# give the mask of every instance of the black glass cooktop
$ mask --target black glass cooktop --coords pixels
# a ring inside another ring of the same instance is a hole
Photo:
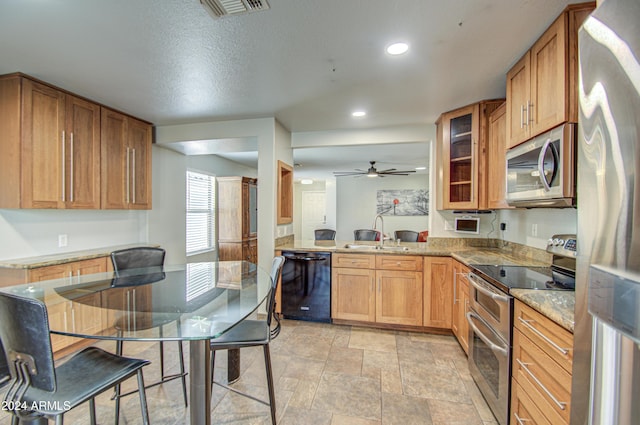
[[[574,290],[575,286],[575,276],[547,267],[510,266],[494,265],[473,265],[472,268],[478,275],[506,292],[513,288],[526,289],[561,290]]]

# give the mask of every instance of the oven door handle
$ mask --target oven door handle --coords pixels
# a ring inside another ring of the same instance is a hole
[[[474,279],[469,279],[469,281],[474,288],[480,292],[484,294],[494,300],[499,301],[504,303],[508,303],[510,300],[510,298],[506,296],[498,294],[487,289],[478,284]]]
[[[506,348],[501,347],[493,342],[489,340],[489,338],[480,331],[477,326],[473,323],[473,319],[482,320],[478,315],[470,311],[466,313],[468,323],[474,332],[492,351],[500,353],[504,356],[508,356],[508,352]]]

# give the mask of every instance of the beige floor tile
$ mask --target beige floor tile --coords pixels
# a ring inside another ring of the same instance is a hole
[[[342,348],[333,346],[330,351],[325,367],[324,372],[339,373],[353,375],[361,375],[361,372],[363,364],[363,349]]]
[[[382,393],[382,425],[428,425],[432,424],[429,402],[427,399],[398,394],[390,394]]]
[[[439,365],[426,363],[406,362],[401,361],[400,364],[403,389],[404,394],[431,399],[439,399],[471,404],[471,400],[462,380],[455,369]]]
[[[483,422],[473,404],[466,404],[449,401],[439,400],[429,400],[429,406],[431,411],[433,423],[435,425],[483,425]]]
[[[351,416],[349,416],[334,414],[330,425],[379,425],[382,423],[377,420],[373,420]]]
[[[394,333],[386,332],[380,332],[370,329],[354,328],[351,333],[349,344],[349,348],[356,348],[375,351],[392,352],[396,352],[396,337]]]
[[[330,412],[317,410],[303,409],[296,407],[288,407],[279,424],[282,425],[330,425],[332,420],[332,416]]]
[[[400,370],[398,366],[396,369],[384,368],[386,369],[381,369],[381,391],[384,393],[390,393],[401,394],[403,393],[402,380],[400,374]]]
[[[380,384],[379,380],[363,377],[340,374],[324,373],[318,386],[317,392],[312,405],[312,409],[327,411],[336,414],[354,416],[375,420],[380,419]]]

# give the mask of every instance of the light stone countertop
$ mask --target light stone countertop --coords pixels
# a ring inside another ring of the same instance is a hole
[[[541,313],[564,328],[573,333],[574,329],[574,321],[575,291],[569,291],[540,290],[524,289],[512,289],[510,292],[514,297]]]
[[[157,247],[157,244],[144,244],[138,243],[132,244],[120,245],[91,249],[47,255],[6,260],[0,260],[0,268],[23,269],[29,269],[55,265],[84,260],[109,256],[111,252],[116,250],[137,247],[150,246]]]

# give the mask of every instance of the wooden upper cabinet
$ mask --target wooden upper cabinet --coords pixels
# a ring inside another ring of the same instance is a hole
[[[0,75],[0,182],[0,208],[76,209],[129,208],[151,209],[151,125],[131,117],[109,110],[96,103],[22,74]]]
[[[489,125],[487,155],[487,169],[485,186],[487,194],[487,208],[492,209],[499,209],[510,208],[505,199],[506,195],[506,102],[505,102],[489,116]]]
[[[486,160],[488,140],[489,116],[504,100],[487,100],[445,113],[436,121],[439,147],[437,151],[437,157],[442,166],[442,179],[437,183],[442,189],[438,191],[437,202],[442,198],[439,209],[487,209],[486,176],[487,171]]]
[[[577,122],[578,111],[577,98],[578,75],[577,70],[577,34],[578,28],[595,7],[595,2],[568,5],[565,10],[542,35],[525,55],[507,72],[507,148],[512,147],[565,122]]]
[[[131,117],[103,107],[101,112],[102,120],[101,130],[102,148],[102,163],[101,167],[102,183],[102,209],[151,209],[151,154],[152,132],[150,125]]]
[[[18,74],[11,74],[0,79],[0,125],[2,136],[0,143],[3,153],[0,171],[3,183],[0,189],[0,208],[40,208],[45,209],[72,208],[95,209],[100,207],[99,187],[100,147],[99,127],[100,123],[99,106]]]

